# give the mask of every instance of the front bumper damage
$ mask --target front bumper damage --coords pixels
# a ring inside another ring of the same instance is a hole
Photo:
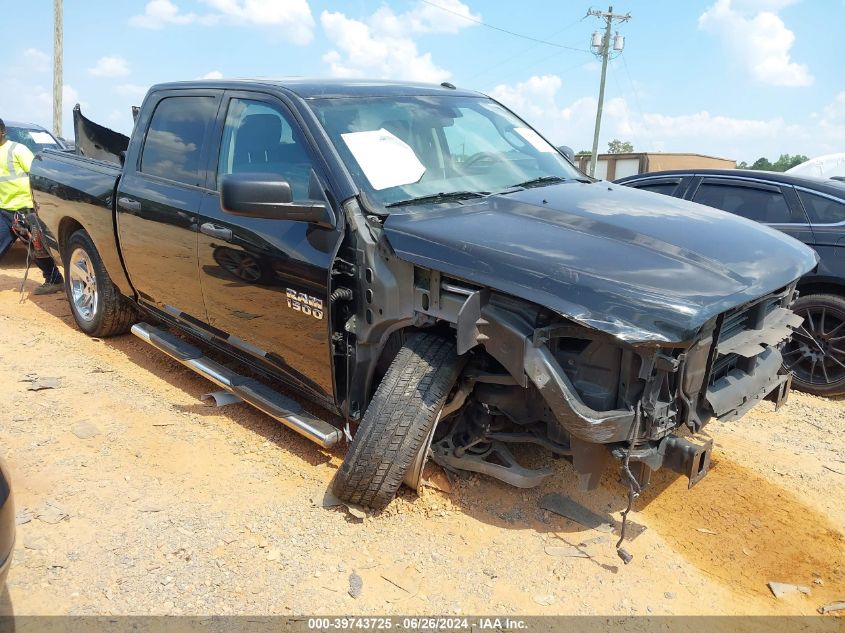
[[[546,441],[571,458],[583,491],[597,487],[609,455],[621,461],[621,471],[628,488],[628,504],[622,515],[621,534],[615,549],[626,565],[633,557],[622,548],[628,516],[634,502],[654,471],[664,467],[688,477],[690,488],[704,478],[709,470],[714,441],[698,432],[710,419],[735,420],[762,400],[771,399],[778,408],[788,397],[792,375],[783,372],[779,347],[803,321],[788,309],[795,295],[794,285],[719,315],[702,329],[698,339],[688,346],[633,346],[619,351],[622,365],[631,371],[614,373],[617,390],[588,388],[572,378],[578,372],[567,372],[561,364],[574,362],[560,353],[556,341],[570,341],[584,335],[582,327],[565,324],[530,329],[516,316],[496,304],[477,302],[475,310],[464,310],[475,317],[470,328],[458,321],[458,341],[483,341],[488,352],[502,364],[527,392],[534,391],[543,402],[533,411],[551,418]],[[524,470],[504,447],[493,443],[487,449],[504,466],[487,462],[487,453],[474,456],[470,468],[528,488],[552,472]],[[445,465],[458,456],[450,436],[432,448]],[[500,408],[506,401],[482,390],[479,394],[487,407]],[[586,400],[608,402],[614,394],[617,408],[597,408]]]
[[[492,303],[480,304],[469,337],[483,341],[487,350],[515,377],[523,377],[522,387],[534,388],[551,416],[567,438],[571,457],[583,491],[596,487],[610,455],[629,464],[640,488],[648,483],[652,472],[664,467],[688,476],[691,487],[708,473],[712,443],[706,438],[696,439],[703,426],[713,418],[726,421],[736,420],[762,400],[773,400],[778,408],[788,397],[792,375],[783,372],[779,347],[802,321],[788,309],[794,294],[793,285],[717,316],[703,329],[698,340],[685,346],[633,346],[625,351],[642,389],[638,392],[620,376],[620,391],[636,397],[617,398],[617,408],[599,409],[590,406],[563,366],[555,350],[555,340],[575,336],[572,324],[529,329],[513,314]]]

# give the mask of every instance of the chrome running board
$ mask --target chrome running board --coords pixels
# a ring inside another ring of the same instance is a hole
[[[229,369],[204,355],[202,351],[171,333],[157,328],[145,323],[137,323],[131,327],[131,333],[222,388],[236,395],[246,402],[323,447],[328,448],[339,442],[342,436],[342,431],[327,422],[308,413],[300,404],[254,379],[243,376]]]

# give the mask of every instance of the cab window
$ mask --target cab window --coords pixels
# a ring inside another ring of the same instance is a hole
[[[294,200],[309,199],[309,184],[312,164],[303,137],[285,111],[273,104],[256,100],[235,98],[230,100],[226,117],[218,166],[218,187],[222,175],[242,173],[258,173],[275,174],[289,182]]]
[[[191,185],[201,185],[201,157],[205,135],[216,114],[217,103],[214,97],[197,96],[164,98],[158,103],[152,117],[142,151],[140,169],[142,173]]]

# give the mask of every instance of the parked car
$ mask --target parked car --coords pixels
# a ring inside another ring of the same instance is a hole
[[[819,265],[800,280],[798,285],[799,297],[792,309],[805,321],[783,352],[785,367],[793,372],[795,388],[817,395],[830,396],[845,394],[845,184],[834,180],[748,170],[688,170],[646,173],[621,179],[617,183],[640,189],[673,196],[717,208],[771,226],[811,246],[820,256]]]
[[[15,540],[16,525],[13,498],[11,487],[11,480],[5,462],[0,457],[0,590],[4,586],[11,563]]]
[[[609,460],[621,464],[632,493],[663,465],[698,481],[707,473],[712,442],[703,436],[681,437],[679,427],[698,433],[710,418],[736,418],[765,397],[781,403],[790,389],[778,346],[800,321],[789,309],[796,281],[817,264],[812,249],[776,231],[711,209],[586,178],[535,130],[499,103],[483,95],[449,86],[371,81],[190,81],[154,86],[144,100],[131,139],[112,137],[110,161],[46,150],[33,162],[32,181],[49,247],[66,272],[68,298],[76,324],[91,336],[110,336],[128,331],[324,447],[355,434],[332,488],[345,501],[376,508],[387,505],[403,481],[416,488],[428,456],[449,469],[479,472],[522,488],[538,485],[552,470],[520,466],[508,446],[525,442],[571,459],[585,489],[596,486]],[[347,421],[344,429],[281,393],[281,384]],[[232,361],[224,365],[203,353],[210,346]]]
[[[44,149],[67,150],[68,148],[62,140],[54,135],[48,130],[40,125],[29,123],[24,123],[13,121],[4,121],[7,129],[6,133],[8,140],[23,144],[35,154]]]

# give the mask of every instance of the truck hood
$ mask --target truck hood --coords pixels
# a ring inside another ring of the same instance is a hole
[[[702,325],[719,313],[785,286],[815,267],[818,259],[812,249],[784,234],[741,217],[682,200],[603,182],[595,183],[568,183],[490,196],[461,205],[431,205],[389,216],[383,225],[388,239],[399,258],[539,304],[578,322],[630,342],[683,342],[693,339]]]

